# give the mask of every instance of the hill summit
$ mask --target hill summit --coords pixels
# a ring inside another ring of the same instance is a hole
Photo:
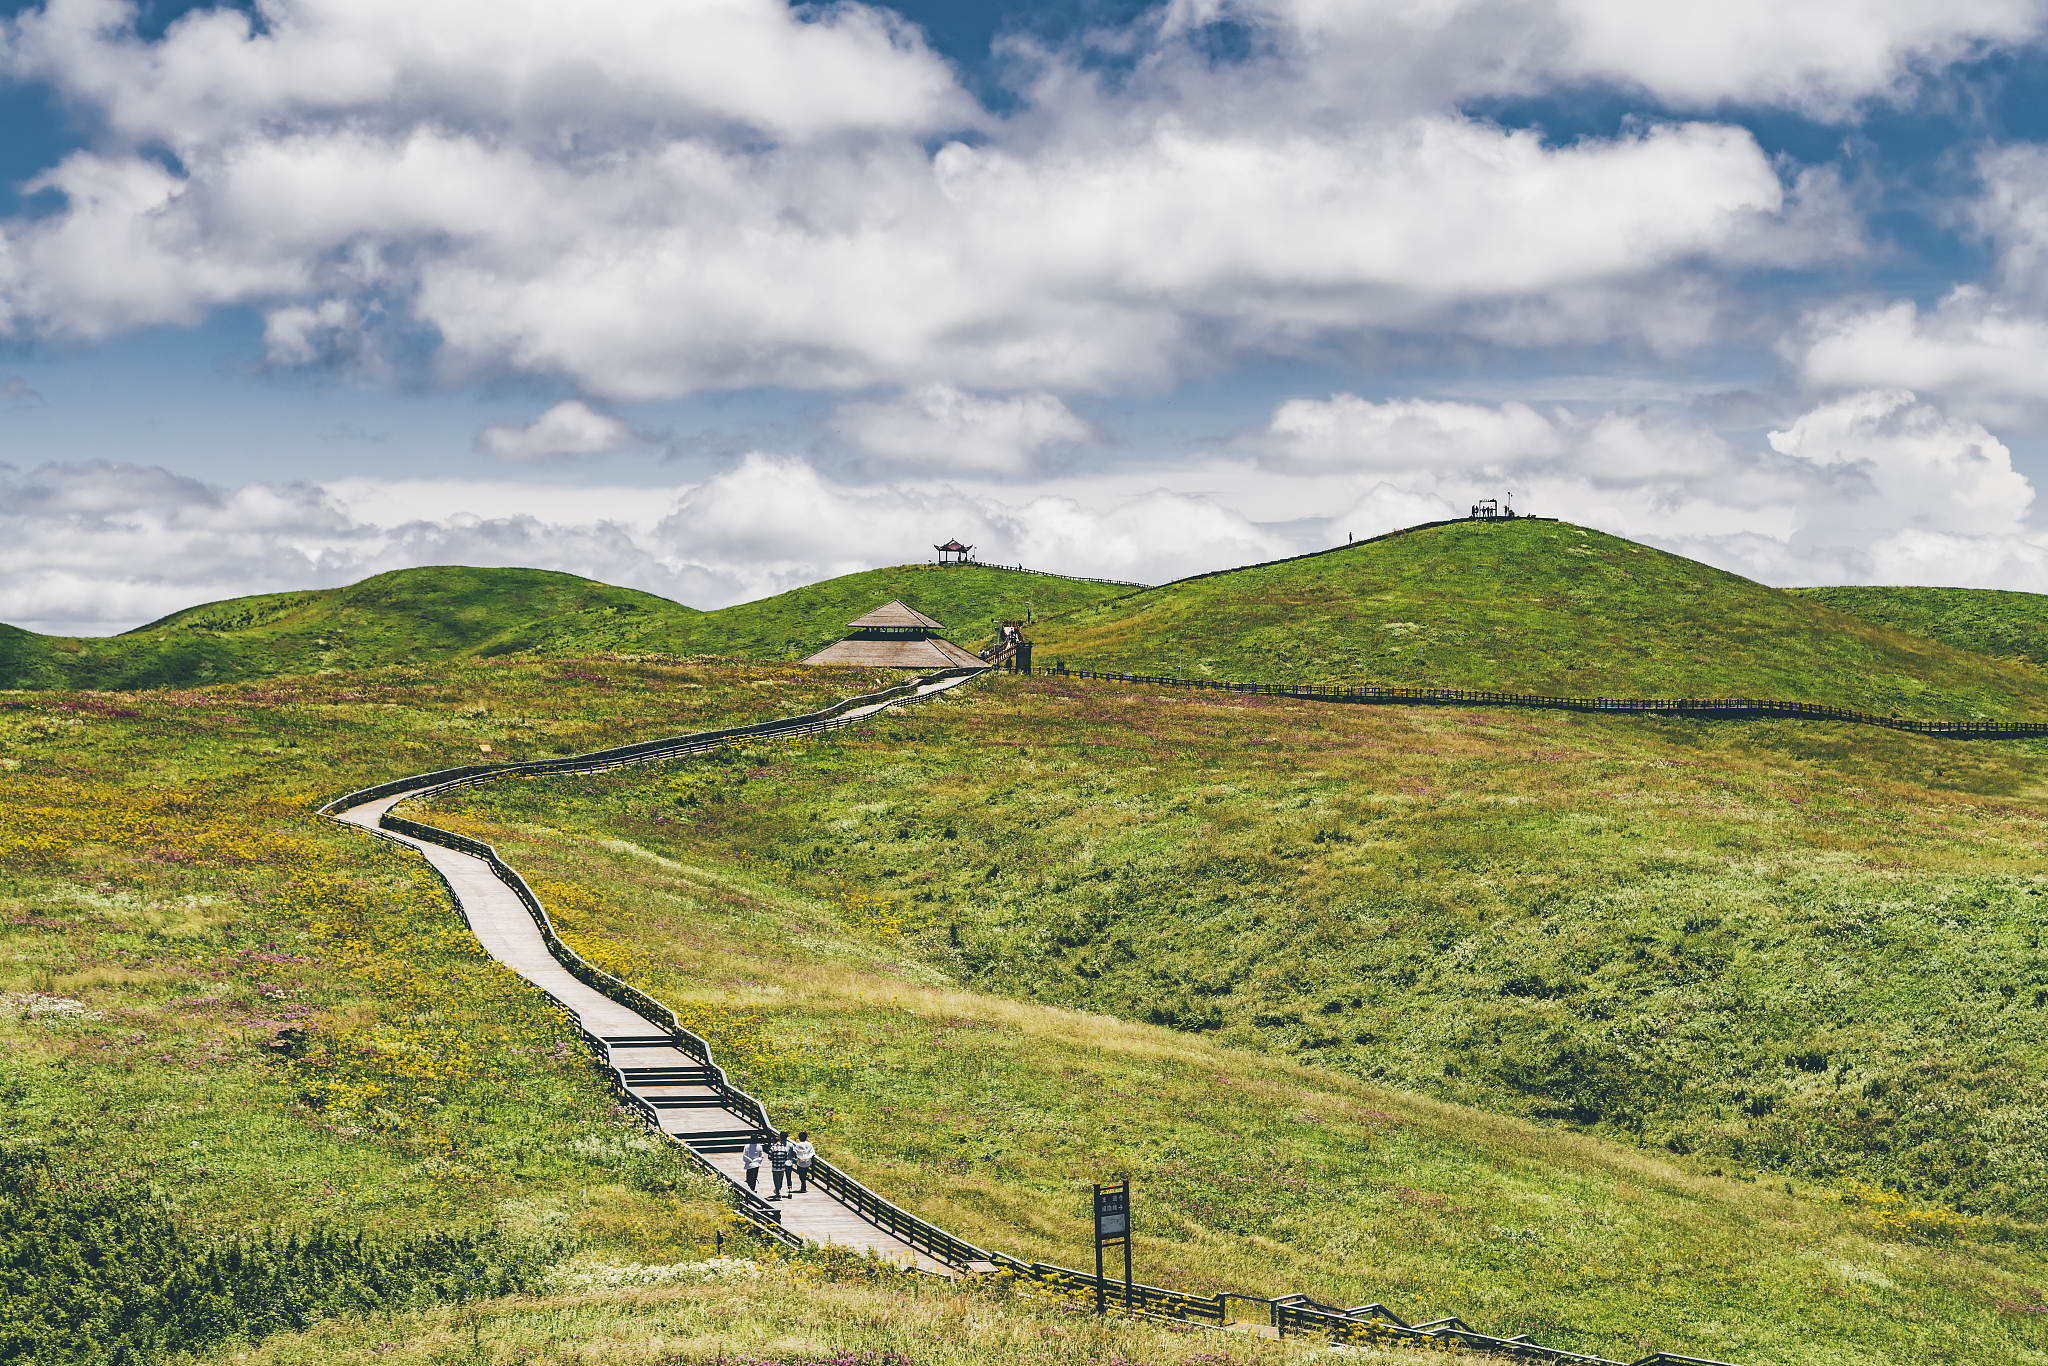
[[[2040,673],[1832,610],[1823,601],[1772,588],[1689,559],[1560,521],[1521,519],[1432,526],[1311,556],[1190,579],[1067,611],[1039,624],[1035,637],[1041,667],[1062,658],[1071,666],[1246,681],[1398,684],[1584,696],[1749,697],[1821,702],[1904,715],[1955,719],[2048,714],[2048,683]]]

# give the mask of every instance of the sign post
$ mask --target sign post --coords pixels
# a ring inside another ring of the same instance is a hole
[[[1106,1285],[1104,1271],[1104,1249],[1120,1246],[1123,1250],[1124,1270],[1123,1306],[1128,1312],[1132,1301],[1132,1266],[1130,1208],[1130,1183],[1127,1179],[1110,1185],[1097,1184],[1094,1188],[1095,1254],[1096,1264],[1096,1306],[1098,1314],[1106,1313]]]

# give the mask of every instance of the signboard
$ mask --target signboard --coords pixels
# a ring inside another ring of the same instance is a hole
[[[1106,1283],[1104,1271],[1104,1248],[1121,1246],[1124,1256],[1124,1284],[1123,1305],[1128,1310],[1132,1303],[1132,1260],[1130,1214],[1130,1182],[1126,1179],[1111,1185],[1097,1184],[1094,1188],[1094,1209],[1096,1256],[1096,1306],[1098,1313],[1106,1312]]]

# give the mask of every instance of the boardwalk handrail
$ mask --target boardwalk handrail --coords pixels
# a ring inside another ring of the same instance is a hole
[[[1230,1302],[1260,1307],[1280,1336],[1310,1336],[1350,1345],[1457,1345],[1524,1360],[1595,1366],[1731,1366],[1723,1362],[1661,1352],[1629,1363],[1542,1346],[1522,1336],[1507,1339],[1480,1333],[1454,1318],[1409,1326],[1380,1303],[1341,1310],[1297,1295],[1268,1299],[1225,1292],[1206,1297],[1135,1283],[1123,1313],[1224,1327]],[[527,773],[580,773],[716,750],[740,738],[810,734],[850,723],[845,714],[868,704],[900,700],[935,682],[988,672],[981,668],[943,670],[896,687],[844,700],[820,711],[771,722],[684,735],[552,760],[464,767],[417,775],[344,795],[318,808],[326,816],[387,796],[407,794],[407,799]],[[559,938],[543,905],[522,877],[487,842],[395,815],[386,809],[372,834],[410,837],[462,852],[485,863],[525,906],[553,957],[581,983],[661,1025],[678,1048],[702,1062],[726,1108],[764,1133],[774,1129],[762,1101],[732,1085],[704,1039],[683,1026],[674,1011],[639,989],[593,966]],[[849,1210],[919,1252],[962,1271],[994,1267],[1057,1292],[1093,1296],[1096,1278],[1056,1264],[1029,1262],[980,1248],[899,1207],[821,1157],[814,1158],[809,1176]],[[613,1087],[644,1119],[683,1148],[700,1168],[718,1178],[736,1211],[784,1246],[801,1246],[801,1239],[782,1227],[781,1209],[741,1185],[661,1124],[659,1113],[632,1089],[607,1048],[605,1062]],[[1137,682],[1167,681],[1138,676],[1072,670],[1069,675]]]
[[[1867,712],[1829,704],[1770,699],[1730,698],[1638,698],[1566,697],[1479,690],[1442,689],[1384,685],[1317,686],[1189,678],[1074,667],[1058,662],[1042,676],[1128,683],[1353,704],[1476,705],[1704,719],[1733,719],[1779,716],[1839,721],[1945,738],[2018,738],[2048,735],[2048,722],[2004,721],[1925,721]]]

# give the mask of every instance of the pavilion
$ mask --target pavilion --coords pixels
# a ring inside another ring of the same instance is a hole
[[[850,623],[852,635],[802,661],[806,664],[841,664],[904,669],[924,669],[958,667],[986,667],[982,658],[941,638],[941,624],[897,601],[892,601]]]

